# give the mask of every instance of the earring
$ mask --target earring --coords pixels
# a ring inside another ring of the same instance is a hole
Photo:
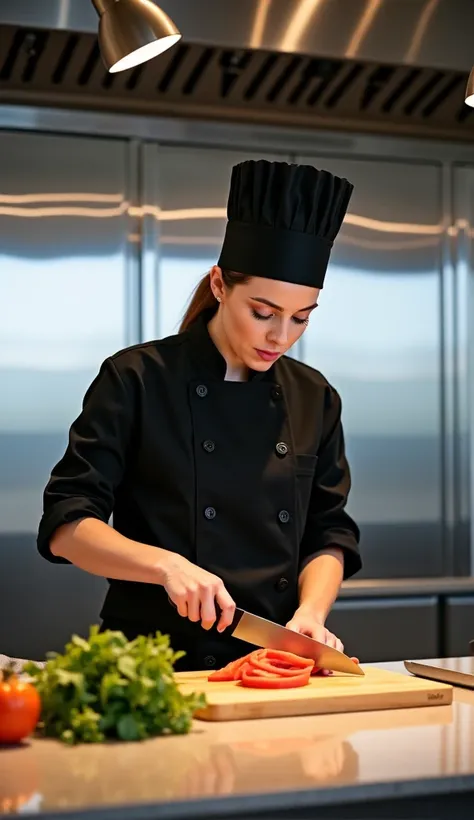
[[[217,296],[216,298],[219,303],[221,302],[221,297]]]

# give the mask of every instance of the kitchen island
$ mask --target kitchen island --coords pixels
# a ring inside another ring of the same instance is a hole
[[[443,817],[458,818],[474,816],[474,690],[456,688],[452,705],[370,712],[215,723],[196,721],[190,735],[159,738],[141,743],[86,745],[69,748],[55,741],[35,739],[18,748],[0,749],[0,812],[79,820],[183,820],[187,818],[294,818]],[[408,674],[400,662],[375,666]]]

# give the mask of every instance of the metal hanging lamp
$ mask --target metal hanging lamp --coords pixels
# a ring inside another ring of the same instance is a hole
[[[98,38],[102,59],[108,71],[113,73],[128,69],[155,57],[177,43],[181,38],[181,34],[173,22],[164,11],[151,0],[91,0],[99,16],[99,27]]]

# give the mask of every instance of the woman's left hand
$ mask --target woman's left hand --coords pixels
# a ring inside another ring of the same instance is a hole
[[[301,634],[303,634],[328,645],[343,653],[344,647],[341,641],[332,633],[331,633],[317,617],[309,611],[301,607],[295,613],[292,619],[285,625],[290,629]],[[330,674],[330,670],[321,670],[323,674]],[[353,658],[357,663],[357,659]]]

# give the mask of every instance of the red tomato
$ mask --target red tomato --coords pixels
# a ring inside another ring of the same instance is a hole
[[[39,694],[32,684],[22,681],[14,674],[10,675],[6,674],[0,684],[0,743],[17,743],[32,733],[36,726],[40,715],[41,705]]]

